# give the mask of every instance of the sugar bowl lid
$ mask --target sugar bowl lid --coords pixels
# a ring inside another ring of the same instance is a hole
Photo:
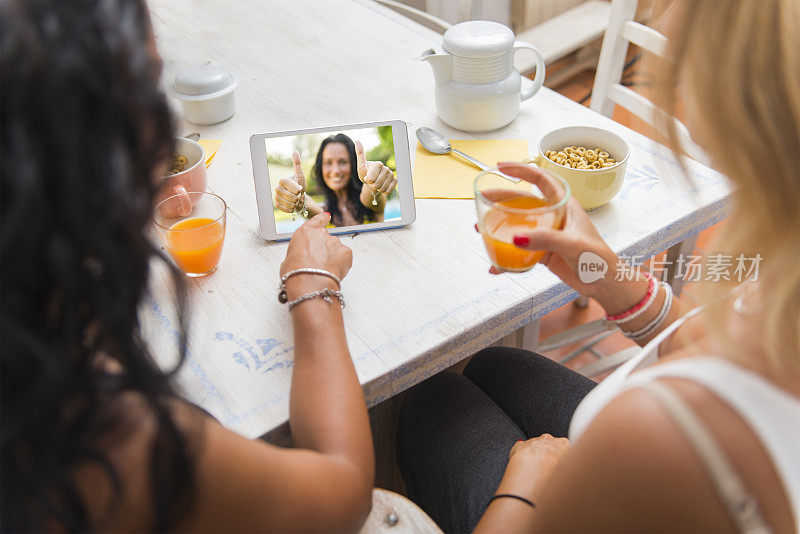
[[[200,100],[220,96],[233,90],[238,86],[239,80],[234,73],[222,67],[213,65],[199,65],[184,68],[177,72],[173,83],[169,88],[172,95],[181,100]]]
[[[515,36],[511,29],[499,23],[490,21],[467,21],[453,26],[445,32],[443,45],[446,51],[457,56],[476,58],[486,58],[501,55],[512,49],[515,41]]]

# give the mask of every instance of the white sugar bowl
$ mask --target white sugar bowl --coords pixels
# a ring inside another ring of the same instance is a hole
[[[227,120],[235,113],[235,102],[234,93],[239,84],[239,79],[237,75],[219,66],[207,65],[201,65],[184,68],[177,73],[173,82],[168,89],[169,93],[181,102],[185,119],[190,122],[202,125],[214,124]]]

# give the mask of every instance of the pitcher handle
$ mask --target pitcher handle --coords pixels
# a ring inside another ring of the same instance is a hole
[[[520,41],[516,41],[513,48],[514,53],[520,50],[526,49],[535,53],[536,57],[536,73],[532,84],[526,84],[522,87],[520,96],[523,101],[528,99],[535,95],[542,86],[545,78],[545,64],[544,59],[540,51],[535,47],[532,44]]]

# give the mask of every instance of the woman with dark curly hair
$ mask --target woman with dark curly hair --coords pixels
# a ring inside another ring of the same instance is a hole
[[[142,339],[136,309],[144,293],[151,261],[168,261],[146,236],[157,186],[173,147],[173,128],[164,95],[155,87],[161,69],[145,5],[137,0],[2,2],[0,57],[2,165],[1,301],[2,459],[2,531],[208,530],[213,531],[355,530],[369,511],[373,472],[373,456],[365,402],[347,348],[339,306],[314,297],[292,308],[296,342],[289,413],[295,449],[282,449],[232,433],[175,394],[169,372],[160,371]],[[321,213],[296,231],[280,273],[306,267],[324,269],[343,279],[352,263],[352,252],[324,230],[329,217]],[[286,282],[288,299],[337,288],[331,279],[312,274],[298,274]],[[185,357],[188,319],[183,306],[185,290],[181,274],[171,268],[181,324],[180,361]]]
[[[350,226],[372,222],[382,222],[388,196],[396,188],[397,180],[391,169],[379,161],[367,161],[361,141],[354,142],[347,134],[339,133],[325,138],[320,144],[312,171],[316,182],[324,192],[325,200],[324,207],[306,194],[306,180],[298,151],[292,154],[294,176],[279,180],[275,193],[275,206],[288,214],[301,209],[306,209],[310,217],[327,211],[331,216],[333,226]]]

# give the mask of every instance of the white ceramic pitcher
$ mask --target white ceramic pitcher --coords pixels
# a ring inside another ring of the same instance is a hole
[[[420,59],[429,63],[433,69],[436,87],[435,96],[437,113],[444,122],[455,128],[466,131],[487,131],[502,127],[513,121],[519,110],[520,101],[529,99],[541,88],[545,75],[545,64],[541,54],[531,43],[517,42],[511,29],[499,23],[488,21],[468,21],[453,26],[444,33],[443,50],[430,49],[422,53]],[[536,73],[533,82],[521,76],[513,64],[514,53],[524,49],[533,52],[536,57]]]

